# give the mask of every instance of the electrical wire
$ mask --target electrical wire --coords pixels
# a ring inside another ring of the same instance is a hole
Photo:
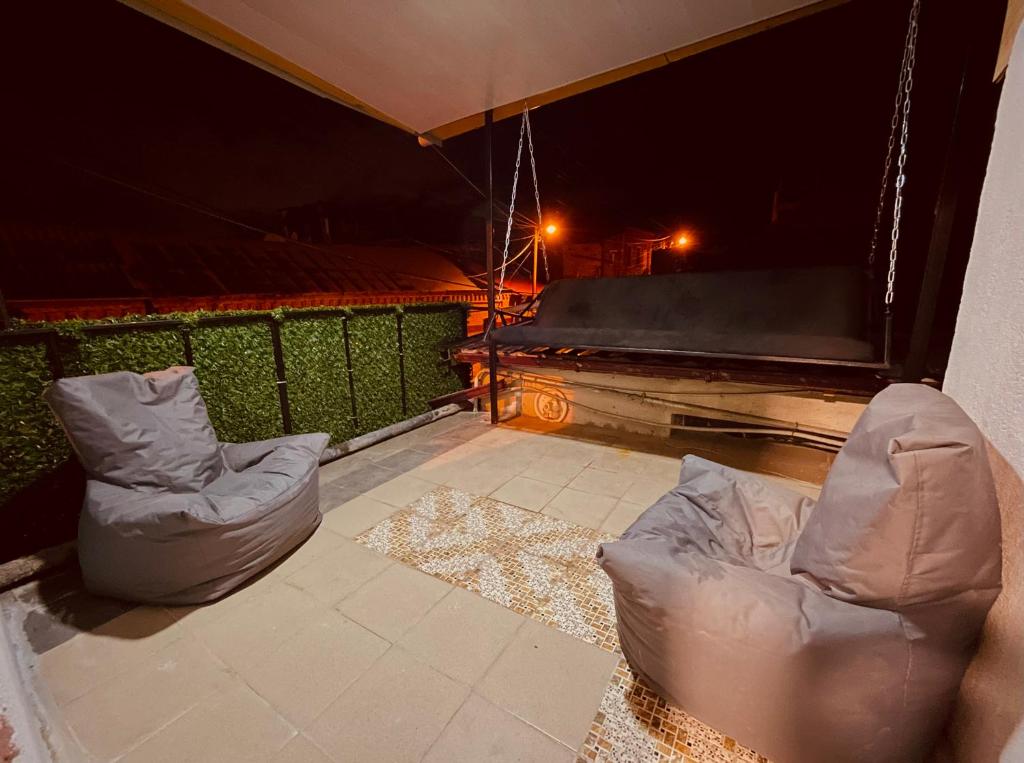
[[[569,406],[581,408],[603,416],[650,426],[682,431],[690,431],[708,434],[751,434],[785,436],[790,438],[808,440],[816,446],[835,452],[840,449],[841,444],[798,428],[738,427],[705,427],[648,420],[609,411],[584,404],[568,398],[558,398]],[[546,394],[543,389],[531,389],[523,386],[524,391],[537,395]]]
[[[645,391],[629,391],[618,388],[604,387],[562,379],[534,375],[520,371],[509,375],[523,382],[525,390],[527,384],[544,384],[555,387],[588,387],[636,399],[642,403],[650,403],[679,410],[696,410],[708,413],[728,413],[749,419],[755,419],[766,422],[764,425],[755,424],[758,432],[784,433],[788,431],[799,432],[805,437],[812,437],[817,441],[825,443],[840,443],[846,439],[846,433],[820,428],[814,432],[804,428],[797,422],[780,422],[776,420],[751,414],[714,408],[651,396]],[[540,378],[542,382],[537,382],[529,377]],[[715,431],[725,431],[725,428],[715,428]],[[779,428],[779,422],[787,425]],[[667,394],[690,394],[671,392]],[[739,428],[744,431],[748,428]]]
[[[740,390],[715,392],[707,391],[647,390],[632,388],[613,387],[586,382],[576,381],[529,372],[517,371],[522,376],[528,376],[550,383],[562,382],[571,386],[578,386],[596,390],[642,394],[670,394],[700,396],[789,394],[815,392],[816,390],[804,387],[775,388],[763,390]]]
[[[485,200],[487,197],[483,190],[466,175],[438,146],[431,144],[431,148],[469,185]],[[513,213],[527,223],[535,226],[537,223],[521,212],[515,211]],[[496,204],[502,208],[502,212],[507,219],[508,213],[508,205],[497,199],[495,199]]]
[[[138,185],[126,180],[112,176],[55,156],[50,156],[52,160],[96,178],[153,198],[163,201],[264,236],[280,236],[273,232],[228,216],[214,209],[205,207],[196,202],[173,197]],[[416,280],[453,285],[465,290],[467,284],[436,276],[425,276],[400,270],[381,264],[370,264],[361,262],[352,255],[319,245],[292,239],[284,239],[288,243],[329,255],[347,258],[355,269],[370,271],[382,271]],[[515,294],[526,294],[516,290]]]

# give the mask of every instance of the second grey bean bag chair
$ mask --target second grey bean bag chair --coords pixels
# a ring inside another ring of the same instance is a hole
[[[78,551],[86,588],[95,593],[134,601],[173,604],[194,604],[218,598],[275,562],[307,538],[320,523],[317,469],[320,455],[328,440],[327,434],[306,434],[244,444],[219,444],[191,369],[178,367],[145,375],[122,372],[57,380],[46,394],[89,478],[79,528]]]
[[[949,712],[981,626],[1001,587],[1000,521],[983,437],[952,399],[923,385],[895,385],[875,396],[834,461],[818,503],[761,478],[694,457],[684,459],[679,485],[650,508],[616,541],[601,546],[598,560],[613,582],[620,640],[629,664],[659,692],[687,712],[781,763],[917,761],[927,756]]]

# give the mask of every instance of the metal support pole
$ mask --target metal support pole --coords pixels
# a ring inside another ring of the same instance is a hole
[[[485,114],[485,133],[487,205],[485,239],[487,279],[488,331],[488,362],[490,386],[490,418],[492,424],[498,424],[498,395],[497,374],[498,362],[496,346],[490,331],[495,322],[496,306],[493,240],[493,212],[494,208],[492,143],[493,123],[493,110],[488,109]]]

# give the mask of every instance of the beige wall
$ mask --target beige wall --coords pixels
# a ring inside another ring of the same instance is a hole
[[[1024,40],[1024,27],[1017,34],[998,113],[995,135],[944,389],[975,419],[990,441],[993,470],[998,486],[1003,525],[1003,591],[988,618],[979,652],[964,681],[951,735],[958,761],[1024,761],[1024,570],[1020,552],[1024,537],[1024,323]]]

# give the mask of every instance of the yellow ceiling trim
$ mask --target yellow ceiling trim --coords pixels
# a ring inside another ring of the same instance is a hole
[[[521,113],[527,103],[531,109],[551,103],[646,72],[703,52],[841,5],[850,0],[821,0],[815,3],[766,19],[678,48],[653,56],[522,99],[493,108],[494,120],[498,121]],[[428,131],[424,135],[439,142],[483,126],[484,122],[484,111],[448,123]]]
[[[235,55],[298,85],[376,119],[415,135],[417,131],[366,103],[329,82],[180,0],[120,0],[125,4],[213,44]]]
[[[995,79],[999,79],[1007,68],[1017,32],[1024,22],[1024,0],[1009,0],[1007,9],[1007,13],[1002,33],[995,74]]]

